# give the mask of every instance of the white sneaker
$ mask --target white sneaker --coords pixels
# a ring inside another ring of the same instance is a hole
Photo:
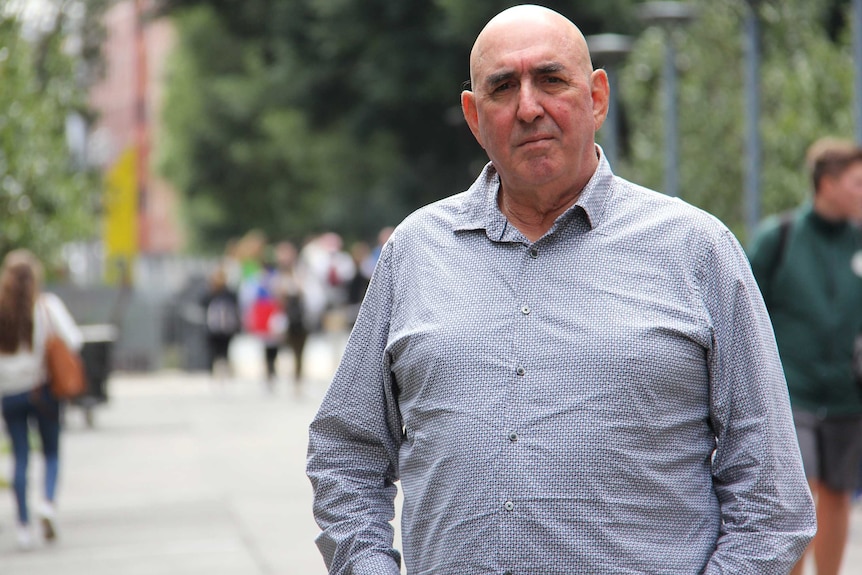
[[[32,533],[29,525],[25,524],[18,524],[17,529],[16,536],[18,548],[25,551],[32,549],[34,543]]]
[[[43,502],[39,510],[40,520],[45,541],[50,542],[56,539],[57,536],[55,523],[56,519],[56,512],[52,503],[48,502]]]

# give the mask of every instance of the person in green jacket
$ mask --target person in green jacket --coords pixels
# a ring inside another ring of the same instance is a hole
[[[862,330],[862,235],[857,227],[862,218],[862,150],[850,141],[823,138],[809,148],[807,162],[814,189],[813,199],[794,211],[764,219],[754,239],[749,254],[753,272],[759,284],[771,318],[789,390],[804,467],[817,507],[818,531],[811,545],[818,575],[838,575],[847,538],[853,492],[858,482],[862,453],[862,388],[853,373],[853,343]],[[801,575],[804,556],[791,573]]]

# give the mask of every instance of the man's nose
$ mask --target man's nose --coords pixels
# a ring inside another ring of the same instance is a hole
[[[523,82],[519,92],[519,97],[517,115],[518,119],[526,123],[530,123],[540,118],[544,115],[544,109],[541,104],[540,99],[541,93],[529,82]]]

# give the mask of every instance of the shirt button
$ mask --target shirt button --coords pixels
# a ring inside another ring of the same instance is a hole
[[[522,376],[524,376],[526,372],[526,370],[522,367],[518,367],[516,370],[517,375]]]
[[[521,311],[524,315],[528,315],[530,312],[531,311],[529,307],[525,305],[521,307]]]
[[[514,432],[510,432],[508,436],[508,439],[512,442],[516,442],[518,439],[518,435]]]
[[[531,258],[535,259],[537,258],[539,253],[537,248],[531,248],[530,250],[530,254]]]
[[[511,501],[507,501],[506,503],[505,501],[504,508],[508,511],[512,511],[514,508],[514,503]]]

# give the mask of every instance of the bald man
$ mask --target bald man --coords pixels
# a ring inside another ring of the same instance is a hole
[[[317,541],[331,574],[397,575],[402,554],[393,547],[394,499],[398,480],[403,490],[402,547],[408,575],[787,574],[816,530],[813,507],[800,461],[785,384],[769,320],[743,251],[725,226],[702,211],[614,176],[594,137],[607,113],[609,88],[605,71],[593,69],[582,33],[562,15],[537,6],[518,6],[493,17],[477,38],[470,59],[472,90],[461,95],[464,118],[491,161],[468,190],[416,211],[397,227],[385,246],[342,361],[311,428],[307,471],[315,491],[314,512],[322,531]]]

